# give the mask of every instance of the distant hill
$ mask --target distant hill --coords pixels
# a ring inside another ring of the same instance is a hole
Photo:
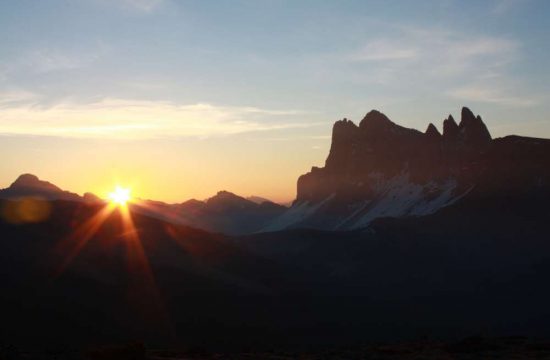
[[[259,204],[266,202],[272,202],[271,200],[258,196],[250,196],[246,198],[248,200],[256,203]]]
[[[40,180],[37,176],[30,174],[21,175],[7,188],[0,190],[0,199],[13,199],[32,196],[48,200],[57,200],[80,201],[81,197],[77,194],[62,190],[58,187],[46,181]]]
[[[187,225],[210,231],[235,235],[253,233],[260,230],[285,211],[286,207],[259,197],[253,197],[253,201],[226,191],[220,191],[214,196],[204,201],[192,199],[179,204],[168,204],[163,202],[151,200],[136,200],[131,206],[135,211],[177,224]],[[30,174],[22,174],[8,188],[0,189],[0,199],[11,199],[34,198],[45,200],[60,200],[95,203],[93,202],[103,203],[104,201],[93,193],[87,192],[83,196],[63,190],[48,181],[40,180],[37,176]]]
[[[276,218],[285,212],[287,208],[267,200],[260,203],[246,199],[227,191],[220,191],[214,196],[204,201],[192,199],[180,204],[169,204],[147,201],[139,203],[134,206],[135,210],[162,219],[176,223],[188,225],[210,231],[233,235],[253,233],[258,232]]]

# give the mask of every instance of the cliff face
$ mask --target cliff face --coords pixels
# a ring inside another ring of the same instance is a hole
[[[334,193],[345,193],[350,198],[364,197],[372,190],[370,185],[372,176],[390,178],[406,172],[412,180],[419,182],[431,180],[441,180],[450,174],[458,171],[462,162],[467,162],[486,149],[491,142],[491,137],[480,117],[475,117],[469,109],[463,107],[461,123],[457,125],[452,116],[445,120],[443,135],[441,135],[433,124],[429,125],[425,133],[402,127],[392,122],[383,114],[375,110],[369,112],[357,126],[351,121],[345,119],[334,123],[331,148],[324,169],[313,168],[311,172],[300,177],[298,184],[297,201],[319,201]]]
[[[514,191],[531,186],[534,178],[546,185],[550,177],[547,168],[550,163],[550,140],[513,137],[493,140],[481,118],[465,107],[462,111],[460,123],[456,123],[451,115],[443,121],[443,133],[439,132],[433,124],[429,125],[424,133],[395,124],[379,111],[371,110],[361,121],[358,126],[346,119],[338,121],[333,125],[331,149],[323,169],[314,167],[310,172],[299,177],[297,185],[297,197],[291,209],[268,230],[292,227],[309,227],[327,229],[354,229],[368,226],[374,219],[382,217],[420,216],[430,214],[454,203],[471,192],[489,194],[498,191]]]

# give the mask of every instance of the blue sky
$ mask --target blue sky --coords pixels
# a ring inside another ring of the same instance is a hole
[[[236,172],[246,172],[248,166],[262,167],[264,173],[275,176],[282,169],[270,167],[270,162],[288,163],[284,179],[270,185],[264,177],[250,176],[250,183],[236,177],[206,187],[190,186],[170,196],[144,187],[146,195],[164,198],[202,196],[225,187],[287,199],[294,197],[295,178],[313,165],[322,165],[328,152],[331,124],[344,116],[357,121],[373,107],[382,111],[399,124],[424,130],[430,121],[440,128],[442,119],[451,112],[456,116],[464,104],[483,117],[494,137],[509,134],[550,137],[549,75],[550,47],[550,2],[542,0],[432,1],[211,1],[140,0],[2,1],[0,8],[0,185],[7,185],[20,172],[35,171],[78,191],[100,187],[97,182],[70,180],[71,169],[52,170],[47,161],[59,151],[76,155],[69,168],[79,167],[77,159],[99,148],[111,148],[112,154],[98,152],[110,165],[102,167],[100,160],[95,171],[113,179],[143,165],[141,151],[159,153],[153,162],[155,171],[166,171],[179,161],[178,152],[203,159],[221,170],[208,176],[228,175],[218,164],[243,162]],[[186,169],[186,179],[197,171]],[[243,156],[251,157],[250,162],[238,160]]]

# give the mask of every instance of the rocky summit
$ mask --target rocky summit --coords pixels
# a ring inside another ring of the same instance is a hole
[[[461,119],[458,125],[451,114],[444,120],[442,134],[431,122],[424,133],[396,124],[381,112],[372,109],[357,125],[348,119],[339,120],[333,125],[331,147],[324,168],[313,167],[310,172],[299,177],[297,184],[297,197],[292,207],[282,216],[273,222],[269,230],[304,227],[332,230],[344,230],[365,228],[375,219],[383,217],[399,217],[428,215],[453,204],[465,197],[483,193],[505,196],[507,191],[528,191],[537,189],[547,191],[549,185],[550,151],[550,140],[511,136],[493,139],[481,117],[465,107],[461,110]]]

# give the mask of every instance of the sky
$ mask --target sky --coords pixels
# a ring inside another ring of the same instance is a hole
[[[511,134],[550,138],[550,1],[542,0],[325,1],[317,0],[183,1],[171,0],[0,0],[0,187],[8,187],[20,173],[32,173],[67,190],[82,194],[88,190],[103,197],[117,185],[132,187],[133,196],[178,203],[191,198],[204,199],[223,189],[243,196],[258,195],[283,203],[295,198],[297,177],[315,166],[323,166],[329,149],[332,123],[345,117],[358,123],[369,110],[377,108],[398,124],[424,131],[431,121],[441,130],[442,120],[450,113],[459,119],[460,107],[467,106],[482,116],[494,138]]]

